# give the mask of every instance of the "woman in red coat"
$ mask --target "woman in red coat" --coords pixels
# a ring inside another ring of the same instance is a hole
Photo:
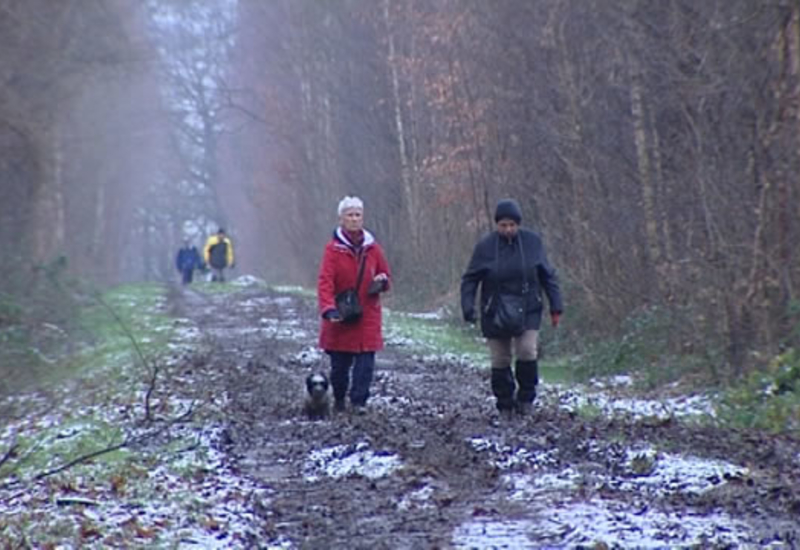
[[[363,412],[368,398],[374,370],[375,352],[383,348],[380,294],[390,288],[390,270],[383,251],[372,234],[363,228],[363,202],[358,197],[345,197],[338,205],[339,223],[325,249],[319,273],[317,289],[319,310],[322,317],[319,346],[331,357],[331,384],[337,411],[343,411],[348,390],[353,411],[358,414]],[[363,312],[357,320],[347,322],[337,308],[336,296],[349,289],[354,289],[358,283],[356,293]]]

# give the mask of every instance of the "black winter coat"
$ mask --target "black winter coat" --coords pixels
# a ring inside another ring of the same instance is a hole
[[[479,285],[481,289],[480,311],[483,315],[486,311],[489,298],[496,293],[515,295],[522,295],[525,280],[521,247],[524,246],[524,261],[529,289],[527,302],[526,329],[540,329],[543,307],[543,293],[548,299],[550,312],[562,312],[563,308],[557,276],[554,268],[549,265],[541,238],[533,231],[520,227],[516,237],[510,240],[501,236],[496,230],[482,238],[476,245],[467,269],[462,277],[461,288],[461,307],[465,319],[475,318],[475,300]],[[506,338],[510,335],[494,333],[488,323],[481,323],[482,335],[487,338]]]

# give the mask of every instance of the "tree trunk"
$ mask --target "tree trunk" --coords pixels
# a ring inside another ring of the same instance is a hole
[[[393,112],[400,165],[400,175],[405,206],[411,240],[411,248],[415,257],[419,247],[419,232],[414,218],[418,208],[418,204],[406,145],[408,137],[406,133],[403,116],[400,87],[397,56],[394,36],[390,19],[390,0],[384,0],[383,11],[384,22],[386,27],[389,57],[388,62],[390,72],[393,104]]]
[[[662,269],[660,269],[662,262],[658,233],[658,221],[656,215],[656,195],[651,170],[647,141],[647,129],[645,107],[643,101],[642,86],[638,67],[636,62],[629,56],[629,65],[631,67],[630,97],[634,139],[637,161],[637,166],[641,191],[647,248],[651,266],[656,274],[656,289],[663,295],[661,276]]]

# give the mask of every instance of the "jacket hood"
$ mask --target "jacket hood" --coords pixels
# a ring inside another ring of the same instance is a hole
[[[337,227],[333,233],[333,237],[340,243],[352,249],[354,248],[353,244],[350,241],[341,227]],[[364,235],[364,240],[361,247],[366,247],[371,245],[375,243],[375,238],[367,229],[363,229]]]

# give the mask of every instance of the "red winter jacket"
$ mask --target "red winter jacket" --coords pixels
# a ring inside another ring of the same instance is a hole
[[[364,239],[361,253],[366,255],[362,280],[358,290],[359,299],[363,309],[363,316],[356,322],[351,324],[337,323],[322,318],[319,345],[324,350],[357,353],[381,350],[383,348],[380,294],[368,295],[367,291],[376,274],[385,273],[391,279],[389,267],[382,249],[370,232],[364,230]],[[337,228],[332,238],[326,246],[319,273],[317,289],[319,310],[320,315],[336,307],[335,296],[342,291],[355,286],[358,272],[358,260],[355,249],[344,234],[342,228]]]

